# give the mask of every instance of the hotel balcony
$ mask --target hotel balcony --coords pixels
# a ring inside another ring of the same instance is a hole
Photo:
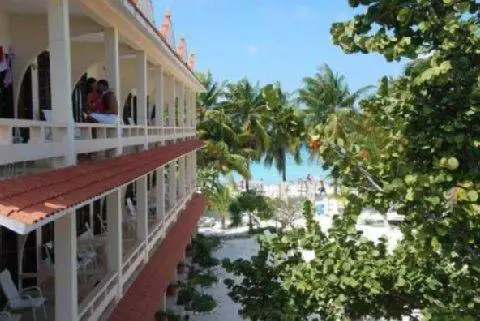
[[[154,312],[161,307],[166,286],[175,279],[175,271],[205,206],[203,198],[196,193],[196,151],[204,145],[196,137],[196,94],[204,90],[192,70],[192,63],[181,48],[176,49],[170,36],[168,18],[160,31],[155,26],[150,0],[1,0],[0,5],[0,306],[25,320],[43,320],[43,307],[49,320],[116,320],[153,319]],[[87,122],[86,100],[87,94],[86,79],[107,79],[118,103],[118,114],[113,124]],[[39,286],[44,304],[31,311],[31,302],[23,296],[22,302],[8,296],[29,286]],[[148,299],[138,302],[137,295],[147,295]]]

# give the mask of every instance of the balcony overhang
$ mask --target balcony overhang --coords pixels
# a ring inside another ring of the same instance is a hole
[[[29,175],[2,181],[0,193],[0,225],[12,230],[20,234],[25,234],[61,217],[73,209],[81,206],[91,200],[107,194],[116,188],[123,186],[138,178],[143,176],[156,169],[185,154],[196,151],[203,146],[203,142],[199,140],[188,140],[178,143],[155,148],[142,152],[111,158],[97,162],[92,162],[39,174]]]

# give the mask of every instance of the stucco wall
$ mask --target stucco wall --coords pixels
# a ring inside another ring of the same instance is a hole
[[[10,40],[9,19],[8,15],[4,12],[5,11],[0,10],[0,45],[4,46],[4,49],[8,49],[10,46],[11,41]]]
[[[45,50],[48,50],[49,40],[47,15],[15,14],[9,13],[8,25],[9,29],[8,33],[11,39],[11,46],[15,54],[15,58],[13,66],[13,75],[15,90],[15,97],[18,97],[21,83],[24,73],[30,64],[38,54]],[[71,37],[77,37],[86,34],[98,32],[102,31],[102,27],[89,18],[71,17],[70,22],[70,33]]]

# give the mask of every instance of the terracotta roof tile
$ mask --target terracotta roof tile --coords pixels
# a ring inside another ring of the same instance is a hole
[[[127,291],[109,318],[109,321],[140,320],[154,320],[154,315],[161,305],[164,298],[164,294],[168,285],[172,281],[177,264],[182,258],[191,236],[195,230],[197,223],[205,208],[206,202],[204,198],[199,195],[195,195],[181,214],[178,220],[170,230],[160,246],[143,269]]]
[[[87,163],[76,166],[33,175],[24,176],[0,182],[0,215],[27,225],[33,224],[64,209],[71,207],[121,185],[125,184],[186,153],[197,150],[203,146],[203,142],[196,140],[189,140],[182,142],[160,147],[137,153],[125,155],[100,161]]]

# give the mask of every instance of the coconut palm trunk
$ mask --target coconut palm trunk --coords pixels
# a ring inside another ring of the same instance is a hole
[[[285,148],[282,148],[282,160],[283,158],[282,167],[282,181],[285,183],[287,180],[287,176],[286,153]]]
[[[226,225],[226,213],[224,213],[221,217],[221,229],[224,230],[227,228]]]

